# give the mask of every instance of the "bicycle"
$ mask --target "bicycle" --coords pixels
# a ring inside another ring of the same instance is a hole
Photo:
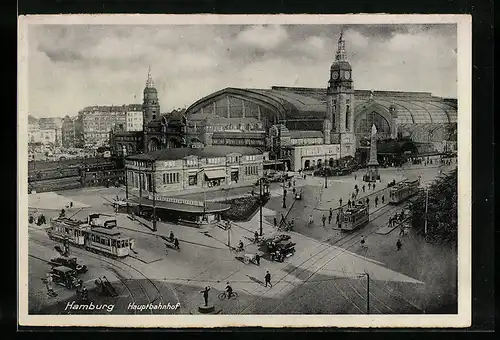
[[[221,293],[218,296],[219,299],[222,300],[223,300],[228,297],[227,292],[225,291]],[[237,293],[233,291],[231,295],[231,298],[237,298],[238,296],[238,294]]]

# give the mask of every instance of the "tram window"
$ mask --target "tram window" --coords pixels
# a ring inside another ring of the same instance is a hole
[[[111,243],[112,247],[115,247],[116,245],[116,241],[114,240],[113,239]]]
[[[110,241],[108,238],[106,241],[106,245],[109,246],[110,246]]]
[[[129,242],[127,239],[125,242],[125,246],[128,247],[129,246]]]
[[[69,229],[67,228],[65,228],[65,233],[69,234],[67,233],[69,233]]]
[[[91,239],[94,243],[95,239],[95,235],[91,235]]]

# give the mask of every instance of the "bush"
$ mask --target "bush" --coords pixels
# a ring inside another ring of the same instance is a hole
[[[224,203],[230,204],[231,208],[222,214],[223,219],[234,221],[246,221],[251,218],[256,211],[260,206],[258,196],[248,196],[230,200]]]

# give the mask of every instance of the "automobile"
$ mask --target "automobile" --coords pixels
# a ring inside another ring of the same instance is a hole
[[[77,274],[87,273],[88,269],[86,265],[79,264],[76,257],[74,256],[60,256],[58,257],[52,258],[49,263],[53,266],[62,266],[67,267],[76,271]]]
[[[51,275],[53,279],[53,282],[63,286],[70,290],[82,285],[83,281],[78,279],[76,271],[70,268],[63,266],[58,266],[53,268],[52,267]]]
[[[297,200],[301,200],[302,198],[302,190],[298,191],[295,193],[295,199]]]

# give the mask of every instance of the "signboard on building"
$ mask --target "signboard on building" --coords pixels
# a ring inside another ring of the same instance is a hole
[[[156,194],[155,197],[156,200],[166,202],[180,204],[203,207],[204,203],[203,202],[190,200],[182,199],[173,197],[169,197]],[[153,195],[151,192],[148,196],[149,200],[153,200]]]

